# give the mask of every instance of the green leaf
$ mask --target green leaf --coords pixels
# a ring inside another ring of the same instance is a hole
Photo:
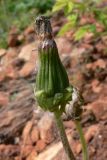
[[[86,10],[86,6],[84,2],[77,2],[76,4],[75,2],[75,7],[78,11],[79,9],[79,12],[82,12]]]
[[[75,40],[79,40],[84,37],[87,32],[91,32],[95,33],[96,31],[96,25],[92,24],[94,25],[90,24],[88,25],[86,25],[81,27],[76,31],[74,35],[75,39]]]
[[[68,16],[67,17],[68,21],[61,29],[58,34],[59,35],[63,35],[68,31],[75,26],[78,16],[77,14],[73,14]]]
[[[18,4],[15,9],[16,9],[16,12],[20,12],[24,10],[25,12],[26,8],[26,5],[22,2]]]
[[[72,23],[73,27],[76,23],[78,16],[77,14],[72,14],[68,16],[67,17],[68,21],[69,21]]]
[[[72,22],[69,22],[65,24],[61,29],[58,34],[59,36],[63,35],[72,28]]]
[[[74,3],[72,2],[68,2],[67,7],[68,8],[67,12],[68,14],[72,11],[74,7]]]
[[[91,32],[95,33],[96,31],[96,25],[94,23],[93,25],[89,25],[88,31],[89,30]]]
[[[88,28],[86,26],[82,26],[84,27],[81,27],[76,31],[74,35],[75,39],[75,40],[79,40],[84,37],[84,35],[88,32]]]
[[[54,6],[53,7],[52,13],[53,12],[55,12],[60,10],[64,8],[67,4],[65,0],[57,0]]]
[[[107,24],[107,14],[102,12],[101,15],[100,13],[98,18],[101,23],[105,25]]]

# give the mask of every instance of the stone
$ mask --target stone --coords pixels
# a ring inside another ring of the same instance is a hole
[[[87,69],[91,69],[94,70],[98,68],[100,68],[105,69],[107,65],[106,61],[103,60],[103,59],[100,59],[96,60],[96,61],[92,63],[88,63],[86,66]]]
[[[18,35],[17,40],[20,42],[18,43],[22,43],[23,42],[25,37],[23,36],[25,35],[22,34]]]
[[[102,120],[100,119],[105,120],[107,119],[107,96],[103,97],[102,99],[102,97],[91,103],[87,105],[87,109],[92,110],[92,111],[94,114],[97,120]]]
[[[96,25],[96,31],[101,33],[102,32],[104,31],[104,25],[100,23],[97,22]]]
[[[59,26],[55,26],[53,29],[53,34],[54,36],[57,35],[58,31],[59,33],[60,27]]]
[[[94,79],[91,84],[92,85],[92,89],[94,93],[100,93],[101,89],[102,91],[102,86],[98,80],[96,79]]]
[[[106,61],[105,61],[102,59],[98,59],[98,60],[94,62],[94,67],[97,68],[97,67],[102,68],[104,69],[107,65]]]
[[[24,128],[22,135],[23,144],[30,145],[32,145],[32,141],[30,136],[30,132],[31,132],[33,126],[33,122],[32,121],[28,121],[25,127]]]
[[[94,33],[90,32],[92,33],[87,32],[84,37],[84,42],[87,43],[91,43],[93,39],[94,35]]]
[[[31,25],[29,26],[24,30],[24,34],[25,36],[29,34],[34,33],[34,27],[35,26]]]
[[[58,47],[59,54],[67,53],[67,54],[71,53],[72,49],[72,45],[70,41],[69,41],[65,38],[60,37],[60,38],[55,39],[56,42]],[[64,45],[65,44],[67,45]]]
[[[41,152],[45,149],[46,145],[46,143],[42,140],[38,140],[35,148],[37,152]]]
[[[20,149],[21,148],[17,145],[10,145],[0,144],[0,158],[1,156],[10,157],[14,155],[19,155]]]
[[[100,41],[96,43],[95,48],[97,49],[97,53],[98,51],[101,55],[102,54],[106,46],[105,45],[105,44]]]
[[[3,56],[1,60],[1,64],[6,67],[8,64],[12,63],[12,61],[16,58],[17,58],[18,55],[17,50],[18,49],[13,48],[9,48],[7,51],[5,56]]]
[[[18,76],[19,76],[17,71],[12,64],[8,64],[5,69],[6,77],[14,79],[18,78]]]
[[[4,68],[0,68],[0,82],[4,81],[6,77],[6,74],[4,70],[2,69]]]
[[[31,153],[26,159],[27,160],[34,160],[37,155],[37,153],[35,149],[33,149]]]
[[[22,47],[22,48],[18,56],[18,58],[23,59],[26,61],[29,61],[32,55],[33,51],[37,46],[34,42],[31,43],[26,45]]]
[[[6,106],[9,102],[9,94],[6,92],[0,92],[0,106]]]
[[[74,129],[75,127],[75,125],[72,120],[68,120],[70,121],[65,121],[63,122],[66,129],[67,128]]]
[[[33,146],[31,145],[24,145],[22,146],[21,147],[21,154],[23,158],[28,157],[31,153],[33,149]]]
[[[38,127],[34,126],[32,129],[31,134],[31,140],[33,144],[36,143],[39,139],[39,132]]]
[[[43,151],[38,155],[33,159],[35,160],[55,160],[58,156],[58,155],[63,148],[62,143],[63,142],[58,142],[56,143],[51,145],[50,147]],[[72,141],[72,138],[71,133],[67,135],[69,143],[70,142]],[[62,160],[62,153],[60,159]],[[65,158],[64,160],[66,160]]]
[[[54,120],[52,115],[50,114],[48,113],[50,112],[46,112],[43,116],[38,123],[38,127],[40,132],[40,137],[43,141],[44,139],[44,142],[48,144],[49,143],[51,143],[54,139]]]
[[[35,68],[35,64],[31,62],[26,62],[22,68],[19,72],[19,76],[22,77],[26,77],[32,74]]]
[[[13,47],[15,47],[16,46],[18,42],[17,38],[18,36],[18,32],[17,28],[13,26],[10,31],[9,34],[7,41],[8,42],[8,46]]]
[[[8,40],[8,46],[13,47],[15,47],[17,44],[17,36],[19,35],[15,34],[11,34],[13,35],[9,35]]]
[[[4,56],[6,53],[6,49],[2,49],[1,47],[0,52],[0,57]]]

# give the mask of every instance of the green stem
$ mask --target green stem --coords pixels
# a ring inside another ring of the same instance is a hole
[[[75,120],[75,124],[77,129],[79,133],[80,139],[82,145],[83,155],[83,160],[89,160],[87,148],[86,142],[84,136],[82,128],[79,120]]]
[[[58,129],[59,129],[60,135],[63,145],[64,148],[69,160],[76,160],[72,151],[69,144],[65,131],[62,119],[61,120],[61,116],[59,112],[54,112],[55,117]]]

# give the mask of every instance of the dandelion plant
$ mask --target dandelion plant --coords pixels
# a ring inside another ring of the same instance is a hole
[[[76,117],[80,116],[81,112],[81,106],[78,102],[78,105],[74,105],[73,107],[70,104],[68,108],[67,104],[73,101],[72,100],[74,92],[74,86],[70,85],[67,73],[60,59],[58,52],[57,46],[54,40],[50,21],[47,17],[43,16],[40,16],[36,18],[36,23],[35,21],[36,27],[36,33],[40,41],[40,43],[38,47],[38,53],[39,63],[38,72],[36,78],[36,82],[34,90],[34,93],[39,106],[46,111],[48,110],[49,111],[54,113],[57,125],[59,129],[60,135],[63,145],[64,148],[69,160],[76,160],[76,159],[70,147],[65,131],[62,119],[61,117],[64,112],[67,116],[72,116],[73,113],[74,115],[74,120],[78,130],[81,131],[79,120],[76,120]],[[86,149],[86,145],[83,145],[84,156],[84,160],[88,160]],[[81,141],[81,142],[85,142],[82,135],[82,137],[81,137],[80,135]],[[72,112],[72,108],[75,108]],[[69,114],[68,109],[71,113]]]

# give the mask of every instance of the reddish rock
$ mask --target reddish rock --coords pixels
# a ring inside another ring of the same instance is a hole
[[[20,149],[20,147],[16,145],[8,145],[0,144],[0,157],[4,155],[6,157],[10,157],[14,155],[19,155]]]
[[[65,150],[61,150],[63,149],[63,147],[61,140],[60,142],[55,143],[51,145],[49,145],[51,146],[46,148],[48,149],[46,149],[42,152],[39,154],[38,153],[38,157],[37,155],[34,160],[66,160],[67,156],[65,159],[65,155],[63,158],[62,155],[63,155],[64,151]],[[72,139],[71,133],[70,132],[67,136],[69,142],[71,143]],[[61,157],[60,155],[59,157],[59,153],[61,152]],[[62,153],[61,151],[63,151]],[[74,150],[73,151],[74,153]]]
[[[100,99],[103,99],[103,97],[107,97],[107,83],[101,83],[102,89],[100,93]]]
[[[46,145],[46,143],[42,140],[38,140],[35,148],[37,152],[41,152],[45,149]]]
[[[15,47],[17,43],[17,39],[18,35],[16,34],[10,34],[8,38],[8,46],[13,47]]]
[[[6,68],[5,69],[6,77],[14,79],[18,78],[18,75],[19,77],[17,70],[14,68],[15,67],[11,65],[13,64],[8,64]]]
[[[94,79],[91,84],[92,86],[92,88],[93,92],[98,93],[102,90],[102,86],[98,80],[96,79]]]
[[[0,144],[0,152],[4,152],[4,151],[6,147],[6,145],[4,144]]]
[[[87,24],[87,17],[86,16],[82,16],[80,20],[80,25],[83,25]]]
[[[7,39],[8,43],[8,46],[13,47],[15,47],[17,44],[18,40],[17,39],[18,35],[18,31],[16,27],[12,27],[9,33],[8,40]]]
[[[55,26],[53,29],[53,34],[54,36],[57,35],[58,31],[59,33],[60,27],[59,26]]]
[[[73,36],[74,32],[75,31],[72,30],[68,31],[65,35],[68,40],[73,41]]]
[[[96,46],[97,51],[101,53],[102,54],[101,52],[104,51],[105,47],[105,44],[100,41],[101,42],[96,43],[95,48]]]
[[[48,115],[50,114],[46,112],[39,122],[38,121],[38,126],[40,133],[40,137],[44,142],[48,144],[49,143],[51,143],[54,139],[54,121],[52,115]]]
[[[0,70],[0,82],[4,81],[4,80],[6,76],[5,72],[1,67]]]
[[[104,30],[104,25],[100,23],[96,23],[96,28],[97,32],[103,32]]]
[[[29,26],[24,30],[24,34],[25,36],[29,34],[34,33],[34,27],[35,26],[31,25]]]
[[[80,48],[78,48],[78,52],[81,48],[83,49],[84,47],[85,51],[83,52],[84,54],[93,49],[93,46],[90,44],[86,43],[82,43]]]
[[[92,24],[96,22],[93,16],[91,15],[85,15],[81,17],[80,21],[80,25],[84,25],[88,23],[90,24],[91,23]]]
[[[26,77],[30,75],[31,75],[32,71],[33,72],[35,68],[35,64],[30,62],[26,62],[25,64],[19,72],[19,76],[22,77]]]
[[[20,43],[24,41],[24,36],[25,35],[21,34],[20,35],[19,34],[17,38]]]
[[[0,51],[0,57],[5,55],[6,54],[6,50],[1,48]]]
[[[33,149],[33,146],[31,145],[23,145],[21,148],[21,154],[23,158],[28,157],[31,153]]]
[[[70,121],[65,121],[63,122],[65,127],[66,128],[70,128],[71,129],[75,128],[75,125],[73,121],[69,120]]]
[[[59,53],[60,54],[67,53],[71,53],[72,49],[72,45],[71,42],[64,38],[60,37],[61,38],[57,38],[56,41],[58,47]],[[67,45],[64,45],[65,44]]]
[[[97,125],[93,125],[89,127],[88,128],[85,134],[85,138],[87,143],[95,136],[98,134],[99,130],[99,126]]]
[[[86,65],[86,69],[93,69],[93,63],[89,63],[87,64]]]
[[[20,160],[20,158],[21,157],[17,156],[13,159],[16,160]]]
[[[0,92],[0,106],[6,106],[9,102],[9,94],[5,92]]]
[[[25,159],[27,160],[34,160],[37,155],[37,153],[35,149],[34,148],[30,155]]]
[[[82,47],[80,48],[75,48],[72,50],[71,57],[71,64],[72,68],[77,67],[77,66],[80,62],[80,61],[83,57],[86,50],[84,50],[86,49]]]
[[[105,97],[102,98],[102,96],[100,100],[100,98],[92,103],[91,103],[87,105],[87,109],[88,109],[92,110],[95,115],[97,120],[103,119],[103,120],[107,119],[107,96]]]
[[[38,127],[34,126],[32,129],[31,133],[31,137],[32,143],[34,143],[38,141],[39,139],[39,132]]]
[[[6,55],[2,57],[1,61],[4,67],[5,65],[6,67],[9,63],[13,63],[12,62],[18,55],[17,50],[12,48],[9,48],[7,51]]]
[[[107,45],[107,35],[101,37],[103,44]]]
[[[98,59],[98,60],[94,62],[94,68],[98,67],[101,68],[105,68],[107,64],[106,61],[105,61],[102,59]]]
[[[29,61],[32,55],[33,51],[36,47],[36,45],[33,41],[33,43],[31,43],[27,45],[23,46],[18,56],[18,58],[23,59],[26,61]]]
[[[105,69],[107,65],[106,61],[105,61],[102,59],[98,59],[98,60],[92,63],[88,63],[86,66],[87,70],[88,69],[96,70],[94,69],[99,68]]]
[[[92,42],[94,35],[93,33],[86,33],[84,37],[84,41],[85,43],[89,43]]]
[[[32,144],[32,139],[31,141],[30,133],[32,129],[33,123],[32,121],[28,121],[23,131],[22,136],[23,144],[30,145]]]

